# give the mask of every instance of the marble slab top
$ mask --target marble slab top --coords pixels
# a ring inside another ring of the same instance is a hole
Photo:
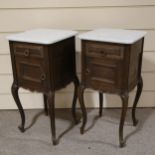
[[[119,29],[105,28],[101,28],[103,29],[98,29],[84,33],[78,36],[80,39],[85,40],[97,41],[106,42],[116,43],[127,44],[132,44],[142,38],[146,35],[146,32],[145,31],[129,30]]]
[[[26,31],[25,32],[12,35],[6,37],[10,41],[24,42],[31,43],[44,44],[48,45],[46,44],[52,44],[63,40],[74,36],[78,33],[76,31],[66,30],[50,29],[36,29],[32,30]]]

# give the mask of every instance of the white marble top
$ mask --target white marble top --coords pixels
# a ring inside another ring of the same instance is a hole
[[[106,42],[118,43],[127,44],[132,44],[140,39],[146,35],[146,32],[144,31],[129,30],[117,29],[101,28],[103,29],[98,29],[84,33],[78,36],[80,39],[85,40],[97,41]]]
[[[26,32],[15,34],[16,35],[11,35],[6,38],[11,41],[26,42],[30,43],[45,44],[52,44],[63,40],[74,36],[78,33],[76,31],[66,30],[49,29],[33,29],[35,30],[24,31]]]

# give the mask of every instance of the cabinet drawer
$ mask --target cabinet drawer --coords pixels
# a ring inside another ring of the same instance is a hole
[[[43,46],[40,45],[36,45],[24,43],[14,43],[13,49],[14,47],[14,52],[15,56],[19,56],[27,58],[25,57],[29,58],[31,57],[34,58],[43,58],[44,56],[43,50]]]
[[[102,43],[98,42],[86,42],[86,51],[85,51],[87,56],[96,57],[103,58],[118,59],[123,59],[124,52],[122,51],[124,51],[124,47],[123,45],[115,44]]]

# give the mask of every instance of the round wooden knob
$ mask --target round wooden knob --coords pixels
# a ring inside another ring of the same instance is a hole
[[[42,76],[40,78],[43,82],[46,78],[46,75],[44,73],[40,75]]]
[[[86,72],[86,74],[90,74],[90,71],[87,67]]]
[[[24,54],[26,57],[29,56],[29,50],[27,48],[24,52]]]
[[[102,50],[99,52],[104,56],[108,55],[107,54],[106,51]]]

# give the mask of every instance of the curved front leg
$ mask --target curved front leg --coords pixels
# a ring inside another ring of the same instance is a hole
[[[119,129],[119,137],[120,147],[124,147],[125,143],[123,136],[123,130],[125,119],[128,106],[128,94],[127,93],[120,96],[122,100],[122,110],[120,122]]]
[[[56,134],[55,119],[55,102],[54,104],[55,100],[55,93],[53,92],[49,92],[47,95],[47,99],[49,114],[51,126],[52,137],[53,145],[57,145]]]
[[[79,86],[79,94],[78,92],[79,98],[79,102],[81,107],[83,118],[83,120],[82,125],[80,130],[81,134],[84,134],[84,130],[87,122],[87,114],[86,109],[84,103],[84,87],[83,86]]]
[[[102,116],[103,106],[103,93],[101,92],[99,92],[99,116],[101,117]]]
[[[21,116],[21,121],[22,121],[20,126],[19,127],[20,131],[23,132],[25,131],[25,127],[24,129],[25,125],[25,114],[22,106],[19,98],[18,92],[19,88],[15,82],[13,82],[11,89],[12,95],[15,101]]]
[[[137,90],[134,102],[132,109],[132,115],[133,125],[136,126],[138,122],[138,120],[136,118],[135,114],[137,105],[142,92],[143,86],[143,80],[141,76],[140,79],[138,82],[137,86]]]
[[[76,114],[76,104],[78,95],[78,91],[79,81],[77,77],[78,76],[76,76],[73,82],[74,82],[74,93],[72,105],[72,112],[73,118],[75,122],[75,124],[78,124],[78,122]]]

